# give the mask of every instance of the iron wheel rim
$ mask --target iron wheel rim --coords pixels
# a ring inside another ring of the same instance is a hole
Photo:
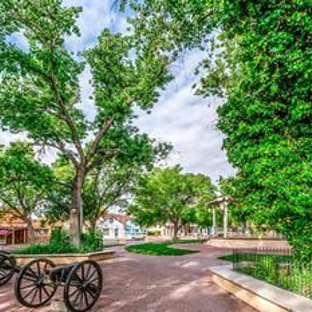
[[[64,289],[64,298],[65,304],[68,310],[72,312],[85,312],[91,309],[97,301],[100,296],[102,289],[103,280],[102,271],[100,267],[96,262],[89,260],[82,262],[73,267],[67,278]]]
[[[55,264],[51,261],[47,259],[38,259],[30,262],[21,270],[16,280],[15,287],[15,292],[17,300],[23,305],[28,307],[35,308],[44,305],[50,301],[54,294],[57,288],[57,285],[49,281],[46,274],[50,269],[55,267]]]
[[[7,254],[1,252],[0,255],[0,286],[1,286],[7,283],[11,279],[14,274],[15,270],[15,259]]]

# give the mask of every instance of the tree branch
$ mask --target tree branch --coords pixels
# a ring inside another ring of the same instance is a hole
[[[51,47],[51,57],[50,61],[51,65],[51,70],[50,81],[55,94],[56,98],[61,110],[65,117],[66,122],[69,127],[71,131],[72,137],[73,142],[77,150],[79,155],[80,155],[81,161],[83,161],[85,157],[84,153],[77,130],[69,113],[66,107],[60,92],[58,86],[55,75],[54,76],[55,68],[55,62],[53,57],[54,49],[54,43],[52,39],[50,49]]]
[[[47,141],[41,142],[39,141],[34,143],[37,145],[39,145],[52,147],[60,151],[72,162],[76,169],[77,168],[79,167],[79,163],[77,159],[75,157],[72,151],[67,149],[65,146],[66,145],[62,142],[53,142]]]
[[[86,172],[90,172],[91,171],[95,168],[103,163],[104,161],[114,157],[121,153],[123,153],[119,150],[110,150],[109,153],[105,153],[101,156],[100,156],[95,159],[87,166],[86,171]]]

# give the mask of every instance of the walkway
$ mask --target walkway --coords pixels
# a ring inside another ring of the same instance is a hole
[[[208,267],[220,264],[216,258],[221,254],[230,251],[206,246],[195,245],[183,247],[187,248],[200,249],[201,253],[178,257],[159,257],[131,254],[119,250],[117,258],[102,263],[105,284],[101,298],[92,311],[115,312],[238,312],[254,312],[254,310],[212,283]],[[49,312],[48,308],[33,310],[20,307],[16,302],[14,298],[12,283],[0,289],[0,312]]]

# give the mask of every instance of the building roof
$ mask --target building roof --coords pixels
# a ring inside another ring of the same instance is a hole
[[[9,212],[5,212],[7,213],[0,214],[0,229],[27,229],[27,225],[25,221],[21,218],[15,216],[11,213]],[[41,220],[37,219],[39,220],[35,220],[32,222],[34,229],[38,230],[39,229],[43,229],[47,227],[42,224]]]
[[[132,216],[123,214],[106,214],[103,218],[104,220],[108,220],[112,218],[124,224],[133,219]]]
[[[209,202],[208,205],[212,205],[210,206],[217,205],[217,206],[220,205],[222,203],[229,203],[234,201],[234,200],[231,196],[227,195],[223,195],[223,196],[218,197],[215,199]]]

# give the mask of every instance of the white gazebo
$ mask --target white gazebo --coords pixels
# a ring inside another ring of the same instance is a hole
[[[212,234],[213,238],[218,236],[216,218],[216,209],[221,209],[223,212],[223,237],[227,239],[228,233],[228,205],[229,203],[234,201],[232,197],[228,195],[223,195],[209,202],[208,205],[212,206],[213,222],[212,230]]]

